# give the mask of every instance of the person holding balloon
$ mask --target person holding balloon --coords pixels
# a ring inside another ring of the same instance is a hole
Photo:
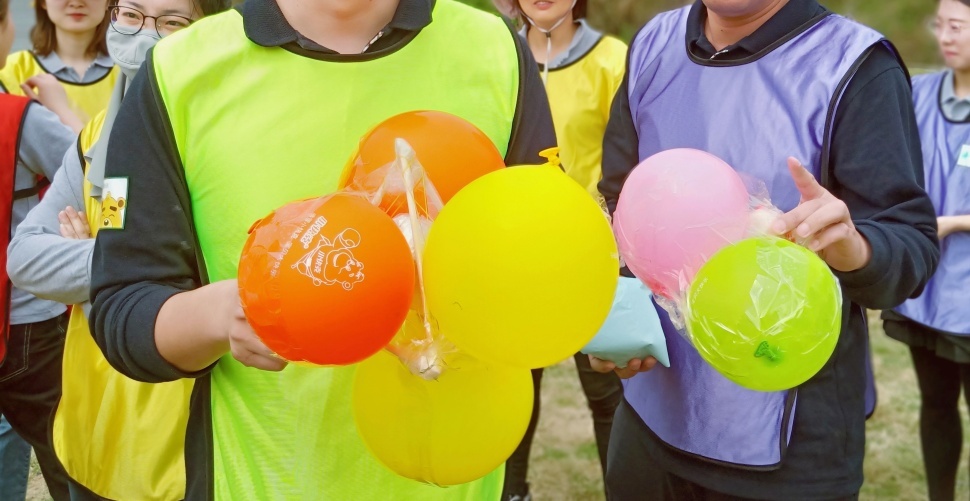
[[[585,19],[588,6],[586,0],[559,0],[540,3],[516,1],[495,1],[499,11],[523,25],[520,34],[527,42],[542,71],[556,130],[562,164],[567,174],[587,190],[594,199],[602,199],[596,187],[601,177],[602,137],[609,115],[610,104],[622,78],[626,57],[626,45],[614,37],[606,36],[592,28]],[[606,471],[606,455],[613,415],[622,395],[621,381],[613,374],[604,374],[591,370],[587,355],[579,353],[574,357],[582,386],[592,413],[598,452],[604,476]],[[527,477],[530,450],[539,416],[540,391],[543,369],[535,369],[533,373],[535,393],[532,421],[521,444],[507,463],[504,499],[530,499]]]
[[[941,245],[941,260],[937,271],[920,295],[891,310],[883,311],[884,328],[887,335],[909,346],[921,396],[919,427],[929,500],[953,500],[962,446],[964,442],[959,407],[960,387],[970,399],[970,390],[970,317],[966,296],[970,281],[970,205],[966,196],[970,189],[970,111],[966,99],[970,83],[970,2],[963,0],[940,0],[932,27],[947,67],[944,71],[915,77],[913,81],[913,97],[922,145],[926,187],[935,208]]]
[[[799,357],[789,357],[791,382],[761,381],[744,388],[710,366],[658,306],[666,337],[671,367],[657,367],[654,358],[632,360],[621,370],[614,363],[593,359],[593,367],[626,377],[624,400],[615,415],[606,485],[612,499],[687,499],[856,499],[863,481],[866,308],[890,308],[919,293],[933,272],[939,256],[935,213],[923,188],[919,143],[906,73],[892,45],[876,32],[828,11],[814,0],[705,0],[655,17],[638,33],[631,46],[626,77],[615,99],[604,143],[603,179],[599,186],[611,210],[616,210],[621,190],[635,201],[653,187],[637,184],[630,172],[636,164],[662,151],[690,148],[712,153],[742,174],[764,182],[781,216],[768,216],[762,226],[768,233],[791,238],[822,258],[841,283],[841,319],[833,319],[842,326],[831,357],[814,376],[799,366]],[[728,281],[764,264],[755,248],[727,247],[748,258],[735,261],[736,269],[719,275]],[[703,183],[683,196],[699,197],[697,211],[736,195],[724,184],[702,196]],[[771,346],[759,346],[749,357],[778,358]],[[758,391],[747,388],[793,387],[788,391]],[[748,196],[740,182],[738,198],[742,203]],[[804,326],[802,336],[816,335]],[[671,223],[672,233],[684,229]]]
[[[155,385],[134,381],[110,368],[91,336],[86,315],[94,237],[103,226],[103,219],[111,217],[103,198],[103,152],[126,90],[156,40],[185,28],[203,15],[225,10],[229,4],[220,0],[194,1],[143,0],[136,4],[123,0],[109,10],[108,49],[121,71],[110,106],[87,125],[65,158],[45,197],[29,213],[8,247],[7,268],[13,283],[39,297],[65,304],[74,304],[64,339],[62,391],[53,415],[52,435],[55,455],[70,477],[71,499],[125,499],[170,500],[185,499],[184,443],[189,399],[193,387],[191,379]],[[151,423],[152,433],[146,433],[146,423]]]
[[[195,378],[186,442],[187,499],[499,499],[502,475],[500,470],[475,481],[442,489],[396,476],[370,456],[355,429],[349,401],[355,366],[324,367],[290,364],[281,357],[292,344],[285,333],[273,338],[283,347],[271,351],[252,328],[274,315],[273,310],[243,311],[238,283],[240,256],[254,222],[289,217],[290,202],[327,196],[337,189],[343,167],[369,129],[392,116],[415,110],[437,110],[456,115],[480,128],[508,164],[538,163],[538,151],[556,145],[551,115],[535,62],[514,33],[498,18],[451,0],[269,0],[248,2],[228,12],[207,18],[156,45],[130,89],[110,135],[104,184],[116,186],[127,202],[115,225],[100,230],[94,249],[90,323],[97,343],[112,366],[134,379],[155,382]],[[305,291],[325,290],[334,300],[314,307],[312,316],[286,320],[315,328],[323,337],[343,339],[344,347],[315,355],[317,363],[353,362],[354,337],[339,335],[356,327],[343,313],[369,304],[357,321],[374,323],[385,316],[385,306],[401,299],[389,292],[406,289],[414,280],[379,281],[391,264],[369,238],[386,227],[371,211],[343,209],[304,221],[287,252],[286,272]],[[312,210],[342,205],[361,207],[355,198],[337,194]],[[370,293],[370,303],[340,304],[341,297],[357,297]],[[287,290],[267,290],[262,297],[285,294]]]

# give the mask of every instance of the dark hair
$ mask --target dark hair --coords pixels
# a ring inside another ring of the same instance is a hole
[[[193,0],[193,2],[200,11],[206,16],[216,14],[224,11],[230,8],[232,3],[230,0]]]
[[[49,16],[44,0],[35,0],[35,11],[36,23],[30,32],[31,42],[35,53],[42,56],[46,56],[57,50],[56,28]],[[87,53],[102,54],[107,54],[106,33],[110,19],[106,11],[104,17],[95,30],[95,34],[87,49]]]
[[[0,0],[0,22],[5,21],[8,14],[9,8],[9,0]]]
[[[587,0],[577,0],[576,4],[572,10],[574,19],[581,19],[587,17]]]

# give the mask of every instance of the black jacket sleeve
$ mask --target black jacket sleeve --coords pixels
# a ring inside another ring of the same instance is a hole
[[[542,164],[546,161],[538,155],[540,151],[557,145],[548,99],[538,70],[538,66],[530,50],[520,36],[512,30],[511,34],[515,42],[519,58],[520,83],[510,143],[505,160],[507,165]]]
[[[836,273],[850,300],[865,307],[874,309],[891,308],[920,293],[934,271],[939,258],[935,211],[923,187],[924,177],[920,141],[907,74],[894,54],[881,43],[869,54],[849,84],[836,112],[830,159],[833,177],[829,190],[847,205],[857,228],[868,240],[872,248],[872,260],[863,269],[848,273]]]
[[[101,229],[98,234],[93,255],[90,323],[91,331],[109,363],[121,373],[139,381],[158,382],[198,376],[206,371],[194,374],[182,372],[162,358],[155,345],[154,330],[156,317],[163,303],[176,293],[200,287],[204,282],[204,274],[197,258],[197,243],[191,221],[191,207],[179,155],[154,76],[151,53],[142,70],[132,82],[110,135],[105,172],[106,178],[128,178],[128,188],[122,229]]]
[[[602,171],[602,178],[598,185],[598,190],[604,196],[610,215],[615,211],[620,192],[627,176],[639,162],[638,143],[638,137],[632,117],[629,100],[629,53],[626,69],[622,82],[613,99],[609,118],[605,132],[603,144]]]

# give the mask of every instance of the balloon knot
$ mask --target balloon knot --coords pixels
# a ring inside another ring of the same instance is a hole
[[[559,156],[559,147],[551,147],[553,148],[548,148],[539,152],[539,156],[546,159],[546,165],[548,165],[562,169],[561,168],[561,162]]]
[[[755,357],[760,358],[764,357],[773,362],[778,362],[781,358],[781,354],[779,349],[775,347],[771,347],[767,341],[762,341],[757,348],[754,354]]]

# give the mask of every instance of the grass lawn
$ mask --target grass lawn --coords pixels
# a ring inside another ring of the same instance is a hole
[[[874,320],[871,324],[875,366],[879,395],[879,405],[867,428],[867,454],[865,464],[866,481],[860,497],[865,500],[926,500],[924,478],[918,436],[917,418],[919,403],[915,380],[908,352],[904,346],[886,337],[882,332],[880,322]],[[530,476],[535,501],[584,501],[603,500],[602,483],[590,418],[571,359],[546,371],[544,379],[542,416],[533,449]],[[35,462],[32,468],[28,501],[50,499]],[[970,495],[966,449],[958,478],[957,499],[967,499]],[[965,430],[969,430],[965,403],[961,403]]]

